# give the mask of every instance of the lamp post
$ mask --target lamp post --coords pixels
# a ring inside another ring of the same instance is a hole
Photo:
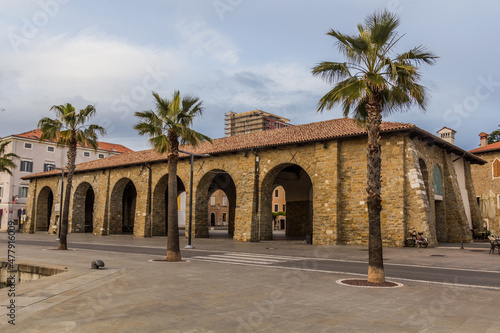
[[[64,168],[59,168],[51,165],[50,170],[58,169],[56,170],[61,170],[61,191],[60,210],[59,219],[58,234],[58,238],[55,240],[60,241],[61,225],[63,210],[63,204],[64,180]]]
[[[192,210],[193,188],[193,166],[194,158],[195,156],[200,157],[207,157],[211,155],[207,154],[196,154],[181,150],[178,151],[180,152],[189,155],[190,155],[190,190],[189,211],[189,222],[188,233],[189,231],[188,238],[188,245],[185,246],[186,249],[194,249],[194,246],[191,245],[192,233]]]

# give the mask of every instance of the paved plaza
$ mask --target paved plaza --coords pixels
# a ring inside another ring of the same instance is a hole
[[[0,294],[0,332],[281,332],[500,332],[500,288],[467,287],[441,283],[437,284],[406,280],[392,280],[402,283],[402,288],[358,288],[337,284],[337,280],[361,276],[338,272],[325,272],[315,269],[315,261],[334,259],[356,262],[368,260],[366,248],[359,246],[337,246],[323,247],[306,244],[301,240],[240,243],[223,238],[193,240],[194,250],[182,250],[186,260],[178,263],[155,262],[161,255],[100,251],[76,248],[72,244],[102,244],[150,249],[152,253],[166,247],[166,237],[139,239],[128,236],[114,236],[100,237],[82,234],[69,234],[69,251],[56,251],[55,236],[43,234],[17,234],[16,263],[29,262],[66,269],[64,273],[16,285],[16,327],[7,323],[7,307],[10,299],[5,291]],[[456,268],[498,272],[500,277],[500,255],[488,255],[489,244],[465,244],[465,250],[459,249],[460,244],[450,244],[436,248],[421,249],[411,248],[384,248],[386,266],[399,264]],[[307,267],[272,267],[265,263],[282,260],[293,262],[296,257],[312,258]],[[53,241],[54,246],[22,245],[23,241]],[[106,265],[104,269],[90,270],[90,263],[96,259],[102,259]],[[2,261],[7,253],[7,243],[0,242]],[[209,259],[201,255],[203,250],[213,251]],[[247,265],[234,258],[248,258]],[[186,241],[182,237],[180,246],[185,247]]]

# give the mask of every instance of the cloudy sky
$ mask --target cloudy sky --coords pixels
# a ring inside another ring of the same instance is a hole
[[[422,83],[430,89],[430,101],[427,112],[423,113],[417,109],[389,116],[385,120],[413,123],[433,134],[444,126],[457,130],[457,145],[468,150],[478,146],[480,131],[490,132],[498,128],[500,97],[500,47],[498,42],[500,3],[494,0],[469,1],[385,0],[316,0],[308,1],[286,0],[191,0],[187,1],[159,0],[86,0],[26,0],[22,1],[0,0],[0,137],[32,130],[42,116],[54,116],[49,110],[52,105],[70,102],[79,109],[91,104],[95,105],[98,114],[94,121],[108,128],[108,134],[102,141],[121,143],[135,150],[148,149],[146,138],[138,137],[132,127],[135,122],[133,112],[153,108],[152,89],[167,98],[177,89],[183,94],[195,95],[204,102],[205,113],[194,124],[195,129],[213,138],[224,137],[224,114],[229,111],[240,112],[259,109],[289,118],[294,125],[342,117],[339,108],[319,114],[316,110],[318,99],[328,91],[329,85],[311,76],[311,68],[321,61],[342,61],[330,37],[324,34],[331,28],[347,33],[354,33],[357,24],[374,10],[386,8],[399,14],[401,18],[400,34],[406,34],[399,44],[401,52],[422,44],[441,57],[435,66],[422,68]]]

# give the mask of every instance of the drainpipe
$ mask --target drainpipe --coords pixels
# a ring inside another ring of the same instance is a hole
[[[253,153],[255,157],[254,172],[254,198],[253,196],[254,207],[253,212],[254,210],[254,217],[255,229],[256,227],[255,233],[256,233],[254,241],[260,241],[260,226],[258,212],[259,214],[259,184],[260,162],[260,158],[257,150],[252,149],[252,153]]]

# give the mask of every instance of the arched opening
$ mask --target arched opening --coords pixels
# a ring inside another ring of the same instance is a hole
[[[200,238],[207,237],[232,237],[234,233],[234,224],[236,201],[236,186],[231,176],[226,172],[222,170],[211,170],[203,176],[198,184],[196,193],[195,202],[196,203],[195,236]],[[212,224],[212,213],[214,213],[214,227],[217,226],[217,221],[220,220],[221,226],[218,228],[211,228]],[[218,196],[218,200],[214,198]]]
[[[424,160],[420,158],[419,161],[419,165],[424,183],[425,190],[427,197],[428,200],[430,200],[429,193],[429,182],[428,171]]]
[[[286,227],[286,192],[282,185],[277,185],[273,190],[271,207],[272,211],[273,223],[273,239],[280,235],[285,233]]]
[[[53,193],[50,187],[45,186],[40,192],[38,196],[37,203],[37,208],[35,226],[35,231],[42,231],[46,232],[49,231],[49,228],[53,210],[54,208],[54,202]]]
[[[438,242],[447,242],[447,232],[446,213],[444,201],[444,197],[443,182],[441,168],[436,164],[433,170],[434,193],[435,215],[436,235]]]
[[[94,228],[93,225],[95,193],[91,185],[87,182],[82,182],[84,183],[79,184],[74,193],[73,198],[72,225],[72,232],[85,232],[92,233]]]
[[[131,181],[126,184],[123,194],[122,207],[123,214],[122,219],[122,233],[127,234],[131,234],[133,233],[135,218],[136,201],[137,193],[135,186],[132,181]]]
[[[110,205],[109,234],[133,233],[135,220],[136,202],[137,192],[134,183],[128,178],[123,178],[114,185],[110,199]]]
[[[168,213],[167,214],[168,204],[168,173],[160,178],[154,190],[153,195],[152,224],[152,236],[164,236],[168,234],[168,223],[167,219]],[[185,227],[186,223],[186,196],[185,187],[183,182],[177,175],[178,222],[179,227]]]
[[[305,170],[297,164],[283,164],[271,169],[264,178],[261,186],[260,219],[260,223],[258,232],[261,240],[278,239],[305,239],[310,243],[312,242],[313,224],[313,204],[312,195],[313,191],[311,179]],[[277,209],[280,211],[286,211],[286,222],[284,226],[284,231],[275,230],[275,221],[273,218],[273,211]],[[273,199],[276,195],[276,190],[281,188],[277,186],[281,186],[286,194],[282,207],[278,202],[273,203]]]
[[[209,226],[211,227],[210,232],[216,230],[220,231],[227,230],[228,226],[229,204],[227,195],[222,189],[218,189],[211,194],[208,207],[209,217]]]
[[[93,189],[90,187],[87,191],[85,201],[85,217],[84,232],[87,233],[93,233],[94,209],[95,195]]]

